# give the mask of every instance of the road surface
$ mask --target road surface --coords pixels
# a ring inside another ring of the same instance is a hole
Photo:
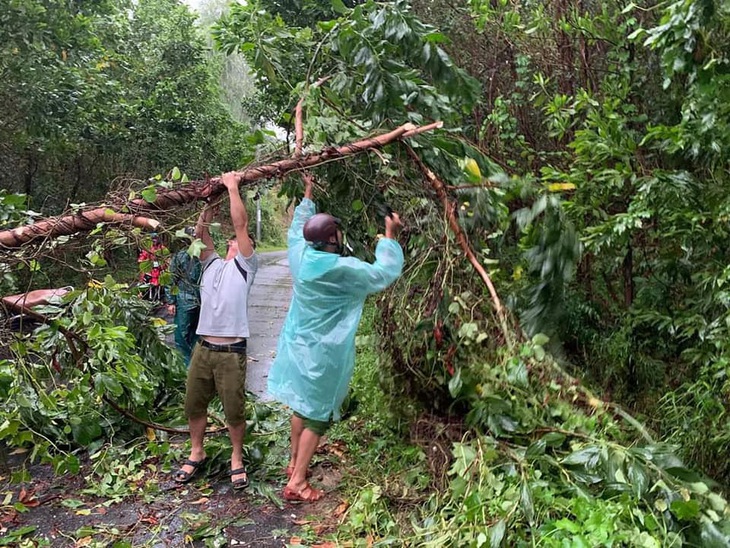
[[[250,293],[249,314],[250,335],[247,345],[248,358],[247,375],[247,390],[255,394],[262,400],[271,400],[266,390],[268,372],[275,356],[278,337],[287,312],[292,292],[290,275],[286,251],[264,252],[259,255],[259,269]]]

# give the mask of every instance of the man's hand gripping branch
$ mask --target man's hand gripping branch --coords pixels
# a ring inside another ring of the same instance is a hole
[[[248,217],[246,209],[239,192],[239,186],[242,176],[239,172],[229,172],[221,176],[221,183],[227,188],[230,202],[230,214],[234,227],[239,251],[245,257],[251,257],[254,251],[253,244],[248,235]]]
[[[398,214],[396,212],[392,212],[385,216],[385,237],[391,239],[397,239],[398,236],[403,226]]]
[[[195,227],[195,233],[201,240],[204,243],[205,247],[201,252],[199,259],[203,261],[212,253],[214,252],[214,244],[209,231],[209,227],[219,208],[219,204],[211,204],[209,201],[204,207],[200,214]]]
[[[305,184],[305,189],[304,198],[312,200],[313,192],[314,177],[307,171],[302,171],[300,174]]]

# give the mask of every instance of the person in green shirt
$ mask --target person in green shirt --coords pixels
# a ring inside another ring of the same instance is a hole
[[[175,342],[178,349],[183,355],[186,366],[189,366],[191,356],[197,337],[196,332],[200,311],[200,280],[202,271],[200,261],[188,254],[186,247],[175,253],[170,264],[170,272],[173,278],[173,283],[177,288],[177,292],[171,291],[168,295],[168,311],[174,315],[175,331]],[[184,230],[191,239],[195,237],[194,227],[189,227]]]

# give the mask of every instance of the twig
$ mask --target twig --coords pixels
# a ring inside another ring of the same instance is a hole
[[[293,157],[296,158],[302,156],[304,134],[303,125],[303,106],[305,95],[303,95],[299,100],[295,108],[295,151]],[[331,77],[327,76],[321,78],[310,87],[313,89],[319,87]]]
[[[147,421],[136,416],[116,403],[107,396],[103,396],[103,400],[114,409],[118,412],[131,420],[149,428],[170,433],[189,434],[189,429],[185,428],[174,428],[152,422]],[[211,430],[207,430],[205,433],[209,435],[214,435],[227,430],[227,427],[223,426]]]

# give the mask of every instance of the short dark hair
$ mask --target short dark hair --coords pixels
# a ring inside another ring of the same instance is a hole
[[[252,243],[253,248],[256,249],[257,245],[257,242],[255,237],[253,233],[249,232],[248,236]],[[235,241],[237,240],[237,236],[234,232],[228,239],[228,241]]]

